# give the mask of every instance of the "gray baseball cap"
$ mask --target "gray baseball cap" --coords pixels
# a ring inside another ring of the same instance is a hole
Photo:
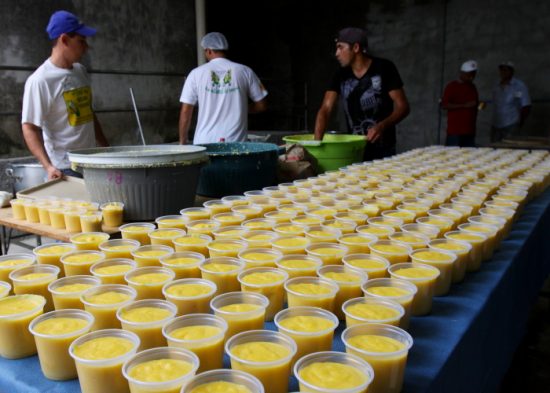
[[[201,41],[201,45],[203,49],[222,50],[228,50],[229,46],[227,40],[223,34],[218,32],[210,32],[203,37]]]

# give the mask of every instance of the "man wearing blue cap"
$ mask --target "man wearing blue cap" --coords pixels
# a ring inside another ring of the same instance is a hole
[[[186,144],[192,116],[195,106],[199,107],[196,127],[193,142],[195,144],[213,143],[222,141],[233,142],[246,140],[246,133],[248,129],[248,113],[258,113],[266,110],[266,97],[268,93],[252,69],[244,65],[230,61],[227,57],[228,43],[224,35],[218,32],[212,32],[205,35],[201,41],[201,45],[205,52],[205,56],[208,62],[192,70],[186,80],[180,97],[181,107],[179,122],[179,134],[180,144]]]
[[[78,63],[89,47],[85,38],[95,35],[96,30],[81,23],[75,15],[66,11],[57,11],[51,15],[46,31],[52,43],[51,55],[26,81],[23,99],[22,120],[23,135],[29,149],[46,170],[48,180],[59,178],[64,175],[80,176],[80,174],[71,170],[67,152],[74,149],[96,147],[96,142],[103,147],[108,144],[92,108],[92,93],[88,76],[84,66]]]
[[[338,97],[340,96],[348,127],[348,131],[354,134],[364,135],[367,142],[363,159],[370,160],[382,158],[395,154],[396,144],[396,133],[395,126],[409,114],[409,105],[403,89],[403,83],[395,65],[389,60],[371,56],[368,51],[368,43],[366,31],[360,28],[349,27],[340,30],[336,39],[336,57],[341,66],[334,76],[326,92],[322,103],[317,115],[315,126],[315,140],[322,140],[330,115],[337,103]]]

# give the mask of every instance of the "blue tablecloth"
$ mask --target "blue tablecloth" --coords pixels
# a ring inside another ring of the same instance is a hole
[[[414,344],[410,352],[405,378],[403,393],[430,392],[482,392],[486,393],[495,391],[509,366],[515,351],[524,334],[529,310],[544,280],[550,272],[550,189],[526,206],[522,216],[514,225],[512,231],[492,260],[483,264],[480,271],[468,275],[463,283],[454,285],[448,296],[435,298],[431,315],[412,318],[409,331],[413,337]],[[8,360],[0,358],[0,392],[20,393],[67,393],[80,392],[78,381],[56,382],[45,379],[40,370],[38,360],[36,356],[20,360]],[[343,326],[335,331],[334,350],[344,351],[340,336]],[[295,378],[291,378],[289,391],[298,390]],[[266,328],[274,330],[274,323],[266,323]]]

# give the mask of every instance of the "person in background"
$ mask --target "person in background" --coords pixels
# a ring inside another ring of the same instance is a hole
[[[409,114],[409,104],[403,89],[403,83],[396,67],[391,61],[369,55],[368,49],[367,31],[359,28],[349,27],[340,30],[336,39],[336,57],[341,66],[334,76],[325,94],[320,108],[317,114],[315,126],[315,139],[321,141],[326,130],[328,121],[339,97],[342,102],[349,132],[365,136],[367,143],[364,154],[364,160],[369,160],[381,158],[393,155],[396,151],[396,133],[395,126]]]
[[[448,146],[475,147],[476,124],[479,101],[477,88],[473,82],[477,72],[478,67],[476,61],[472,60],[468,60],[461,65],[458,79],[451,82],[445,87],[441,103],[441,107],[448,111],[446,145]]]
[[[228,43],[224,35],[218,32],[207,33],[202,39],[201,44],[208,62],[192,70],[186,80],[180,97],[181,107],[179,122],[179,144],[186,144],[194,108],[198,105],[198,117],[193,142],[195,144],[213,143],[223,141],[228,142],[245,141],[248,127],[248,113],[258,113],[267,110],[266,97],[268,93],[252,69],[244,65],[233,62],[227,59]]]
[[[92,102],[92,91],[86,69],[79,62],[88,49],[87,38],[96,34],[96,30],[82,24],[74,14],[66,11],[56,11],[51,16],[46,29],[48,36],[52,43],[51,55],[25,82],[22,111],[22,130],[24,139],[30,151],[39,161],[46,171],[48,181],[67,175],[82,177],[80,174],[71,170],[67,152],[74,149],[96,147],[96,142],[101,146],[109,146],[100,124],[93,111]]]
[[[500,82],[493,90],[493,100],[494,106],[492,127],[491,134],[491,142],[497,142],[505,138],[519,134],[520,130],[529,114],[531,107],[531,101],[527,87],[522,81],[514,77],[515,65],[510,61],[506,61],[499,64]]]

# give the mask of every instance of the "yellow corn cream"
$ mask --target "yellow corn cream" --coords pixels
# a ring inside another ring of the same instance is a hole
[[[368,234],[375,235],[379,239],[381,240],[386,239],[392,234],[396,231],[393,227],[387,226],[375,225],[371,225],[373,226],[367,226],[360,228],[357,229],[358,233]]]
[[[42,296],[32,295],[20,295],[18,296],[11,296],[0,299],[0,356],[10,359],[16,359],[25,357],[36,354],[36,346],[33,336],[28,329],[30,322],[37,316],[42,314],[45,300]]]
[[[105,233],[84,233],[71,237],[71,242],[75,245],[78,250],[99,250],[99,244],[109,239],[109,235]]]
[[[374,295],[386,297],[397,297],[404,296],[410,294],[410,292],[401,288],[385,286],[380,286],[382,287],[371,287],[366,291]]]
[[[269,299],[269,303],[266,309],[265,317],[267,321],[271,321],[277,312],[283,308],[285,290],[283,286],[285,279],[289,276],[283,271],[279,271],[275,269],[265,268],[257,268],[259,269],[254,269],[249,272],[245,271],[239,275],[239,280],[241,284],[241,290],[243,291],[260,293]]]
[[[95,319],[92,330],[96,330],[110,328],[120,328],[120,322],[117,320],[116,315],[117,310],[124,305],[124,303],[131,301],[132,297],[129,293],[125,293],[121,291],[106,291],[101,293],[86,296],[85,294],[82,295],[84,300],[85,310],[91,313]]]
[[[102,267],[95,269],[96,272],[100,274],[107,275],[122,274],[127,272],[133,269],[132,265],[126,264],[123,264],[119,265],[115,265]]]
[[[332,346],[333,337],[336,326],[334,321],[326,318],[309,315],[298,315],[285,318],[278,321],[278,326],[279,330],[283,330],[283,333],[292,338],[297,343],[297,351],[293,359],[298,359],[310,353],[330,350]]]
[[[158,245],[153,247],[161,247],[167,249],[137,250],[132,253],[132,254],[136,262],[138,267],[155,266],[160,266],[160,258],[171,254],[172,250],[167,247]]]
[[[289,278],[309,276],[314,277],[317,275],[316,272],[317,268],[322,264],[319,262],[315,262],[314,260],[302,259],[294,259],[290,256],[285,259],[277,262],[277,266],[288,273]]]
[[[368,322],[385,321],[382,323],[398,326],[399,324],[400,315],[399,311],[387,306],[376,304],[356,303],[346,307],[346,324],[348,327],[360,323]]]
[[[417,262],[432,266],[438,269],[440,273],[436,281],[434,292],[434,296],[441,296],[447,294],[451,286],[454,264],[457,258],[455,254],[449,252],[430,250],[432,249],[423,249],[415,251],[411,255],[412,262]]]
[[[123,239],[129,239],[138,241],[142,245],[149,245],[150,243],[149,233],[155,229],[154,225],[133,225],[127,224],[120,227],[121,235]]]
[[[150,240],[152,245],[162,245],[174,248],[172,240],[185,234],[185,232],[179,230],[171,229],[159,229],[154,231],[149,234]]]
[[[479,270],[483,259],[484,249],[484,245],[486,241],[487,237],[480,233],[480,234],[464,232],[450,232],[445,234],[445,238],[453,240],[464,241],[468,243],[472,246],[469,257],[467,261],[466,271],[473,272]]]
[[[52,294],[53,302],[56,310],[65,309],[85,309],[80,299],[80,295],[86,290],[94,286],[93,284],[87,283],[75,283],[73,284],[68,284],[59,286],[54,289],[56,290],[51,290]]]
[[[193,365],[189,362],[178,359],[157,359],[138,364],[130,369],[128,375],[138,381],[145,382],[165,382],[177,379],[187,374],[192,371]],[[179,392],[181,386],[174,390],[174,392]]]
[[[411,315],[424,315],[430,312],[432,304],[432,300],[435,289],[436,281],[440,273],[438,269],[430,266],[421,267],[416,264],[405,267],[399,267],[389,273],[394,277],[404,279],[410,281],[416,286],[418,291],[413,300],[411,311]]]
[[[400,269],[396,270],[395,273],[400,276],[411,278],[425,278],[434,277],[435,273],[432,271],[424,268],[412,267],[413,268]]]
[[[409,254],[412,249],[408,246],[402,245],[392,241],[392,244],[387,244],[383,242],[390,242],[388,241],[382,241],[378,242],[372,243],[369,246],[372,254],[386,258],[392,265],[398,263],[403,262],[407,262],[409,259]]]
[[[63,271],[63,266],[60,260],[62,255],[72,251],[76,248],[72,245],[54,245],[52,246],[47,246],[35,249],[35,253],[37,260],[38,264],[47,264],[54,265],[58,267]]]
[[[367,254],[363,257],[351,258],[345,260],[345,264],[355,268],[361,269],[365,271],[368,275],[369,280],[370,279],[387,277],[387,270],[388,262],[385,262],[376,258],[369,257]]]
[[[100,305],[115,304],[123,302],[130,299],[129,295],[124,293],[113,291],[107,291],[109,292],[104,292],[96,295],[92,295],[87,297],[87,301],[91,303]]]
[[[35,265],[13,271],[10,275],[13,284],[13,292],[18,295],[25,294],[41,295],[47,300],[43,311],[48,312],[54,309],[52,296],[48,289],[49,284],[56,280],[58,275],[57,267],[49,265]],[[32,271],[36,269],[36,272],[28,273],[26,271]]]
[[[120,313],[120,316],[125,320],[131,322],[143,323],[146,322],[152,322],[162,320],[168,317],[171,313],[169,310],[158,307],[138,307]]]
[[[305,382],[309,384],[322,389],[341,390],[351,389],[359,387],[367,382],[367,377],[359,370],[352,366],[334,362],[314,362],[300,369],[299,374],[300,378]],[[305,391],[303,387],[299,387],[301,391]]]
[[[161,265],[172,270],[175,274],[175,279],[192,278],[200,278],[201,276],[200,270],[198,264],[204,260],[202,254],[195,256],[193,254],[189,254],[189,256],[178,256],[174,255],[170,257],[164,258],[161,261]]]
[[[172,310],[162,305],[156,306],[146,301],[145,305],[138,302],[119,310],[117,316],[121,323],[122,329],[134,332],[139,337],[141,342],[139,350],[143,350],[156,347],[161,347],[166,346],[166,340],[162,334],[162,326],[176,313],[175,306]]]
[[[178,308],[178,315],[185,315],[195,313],[206,313],[210,312],[209,302],[214,297],[215,289],[212,284],[208,285],[204,280],[196,279],[182,279],[174,282],[163,289],[164,297]]]
[[[127,353],[133,348],[134,344],[133,342],[127,339],[115,337],[102,337],[87,341],[81,345],[74,348],[74,354],[83,359],[90,360],[104,360],[118,357]]]
[[[167,293],[173,296],[180,297],[197,297],[205,295],[211,292],[213,290],[210,286],[202,284],[179,284],[177,285],[173,285],[166,289],[166,293]]]
[[[33,264],[33,259],[30,255],[28,258],[16,258],[10,259],[12,258],[6,257],[9,259],[3,259],[0,263],[0,281],[4,281],[9,282],[9,275],[12,271],[17,269],[21,267],[27,266]]]
[[[123,205],[118,203],[114,203],[110,204],[106,204],[101,206],[102,213],[104,222],[106,226],[111,227],[117,227],[121,225],[123,221]]]
[[[103,253],[92,251],[80,251],[73,254],[62,256],[62,261],[64,268],[66,276],[81,275],[90,275],[90,267],[95,263],[104,259],[105,255]]]
[[[264,329],[265,312],[259,311],[265,308],[259,304],[243,303],[235,303],[224,306],[218,308],[219,313],[215,311],[215,315],[216,315],[222,318],[227,322],[228,326],[226,334],[226,339],[231,337],[240,332],[251,330]]]
[[[191,236],[187,235],[174,239],[174,244],[176,251],[180,252],[184,252],[188,251],[191,252],[197,252],[202,254],[207,257],[209,253],[207,246],[207,244],[211,241],[210,237],[195,236]]]
[[[231,382],[223,381],[215,381],[199,385],[188,393],[254,393],[249,389],[243,385]]]
[[[137,248],[137,246],[133,245],[120,245],[116,246],[111,246],[105,249],[104,250],[108,258],[121,258],[132,259],[132,257],[131,252]]]
[[[170,346],[180,346],[190,350],[198,356],[200,361],[200,366],[197,372],[201,372],[210,370],[223,368],[223,349],[224,339],[223,330],[217,326],[203,325],[195,325],[178,328],[170,332],[168,337],[186,342],[180,342],[170,343]]]
[[[338,287],[334,284],[328,282],[324,285],[312,282],[299,282],[297,283],[290,283],[286,288],[288,307],[301,306],[306,306],[319,307],[329,311],[334,311],[336,294]],[[309,280],[305,277],[303,278],[295,278],[292,280]]]
[[[136,299],[162,299],[162,289],[163,285],[172,280],[175,274],[168,269],[158,268],[167,271],[167,273],[161,272],[156,272],[142,273],[138,270],[145,269],[156,269],[150,267],[146,268],[137,269],[133,272],[128,273],[125,278],[129,286],[134,288],[137,292],[137,296]],[[169,271],[172,274],[168,274]]]
[[[175,218],[171,219],[162,219],[157,221],[159,228],[170,228],[185,229],[185,225],[186,221],[184,218],[179,219]]]
[[[310,295],[325,295],[331,293],[331,290],[328,288],[320,285],[309,283],[301,283],[299,284],[295,284],[289,285],[289,289],[296,292],[303,294]]]

